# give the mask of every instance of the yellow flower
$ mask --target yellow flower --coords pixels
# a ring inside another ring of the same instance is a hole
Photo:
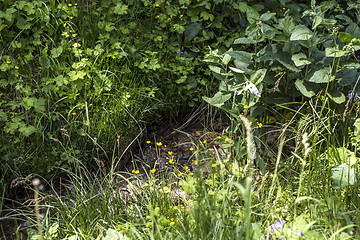
[[[70,7],[73,5],[70,3],[67,5]]]
[[[150,144],[152,142],[148,140],[148,141],[145,142],[148,144]]]
[[[162,146],[162,142],[156,142],[157,147],[158,146]]]
[[[214,149],[213,148],[209,148],[209,151],[213,151]]]
[[[72,115],[75,116],[76,114],[76,112],[73,112]]]
[[[172,20],[170,19],[172,18],[168,18],[168,21]]]
[[[225,138],[225,141],[230,141],[230,138]]]
[[[174,153],[172,151],[168,151],[168,153],[170,156]]]
[[[204,140],[203,143],[206,144],[207,142],[207,140]]]
[[[267,13],[270,13],[270,11],[267,11]]]
[[[183,174],[180,173],[178,173],[177,176],[179,177]]]
[[[217,139],[221,139],[221,136],[217,136]]]
[[[150,170],[151,173],[155,173],[156,171],[156,169],[154,168]]]
[[[77,6],[77,3],[73,4],[76,6]]]
[[[19,77],[18,73],[16,76],[17,77]]]
[[[160,18],[159,14],[156,18]]]
[[[169,223],[171,224],[169,225],[175,225],[175,222],[173,221]]]
[[[7,64],[11,64],[11,61],[7,61]]]
[[[186,172],[189,168],[189,167],[185,165],[183,168]]]
[[[65,23],[64,22],[63,27],[66,27],[67,23]]]
[[[139,170],[135,170],[135,174],[139,174]]]
[[[183,16],[183,14],[181,14],[180,17],[181,19]]]
[[[276,15],[276,12],[273,14]]]
[[[214,164],[210,165],[214,168],[216,167],[216,164]]]
[[[192,147],[190,147],[189,150],[192,151],[195,149]]]
[[[248,105],[245,104],[244,107],[244,109],[248,109]]]
[[[159,7],[159,4],[154,5],[157,7]]]
[[[172,27],[175,29],[175,26]]]
[[[257,121],[257,125],[259,126],[260,129],[263,125],[263,124],[258,122]]]
[[[285,6],[283,9],[284,10],[286,10]]]
[[[173,209],[176,210],[178,209],[178,206],[174,206]]]
[[[132,173],[135,173],[135,170],[132,170]]]
[[[172,157],[169,161],[170,164],[172,164],[174,160]]]
[[[17,66],[14,67],[15,69],[19,69],[19,67]]]

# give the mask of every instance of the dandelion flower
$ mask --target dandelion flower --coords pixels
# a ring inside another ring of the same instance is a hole
[[[189,148],[190,151],[194,151],[194,148],[192,147]]]
[[[183,168],[186,172],[189,168],[189,167],[185,165]]]
[[[225,138],[225,141],[230,141],[230,138]]]
[[[174,153],[172,151],[168,151],[168,153],[170,156]]]
[[[155,173],[156,171],[156,169],[154,168],[150,170],[151,173]]]
[[[132,170],[132,173],[135,173],[135,170]]]
[[[156,142],[157,147],[158,146],[162,146],[162,142]]]

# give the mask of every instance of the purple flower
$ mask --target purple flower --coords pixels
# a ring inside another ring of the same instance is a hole
[[[301,230],[298,234],[299,236],[303,236],[303,232]]]
[[[285,224],[286,223],[284,219],[283,221],[279,222],[281,221],[275,221],[275,225],[274,223],[272,226],[274,230],[281,229]]]

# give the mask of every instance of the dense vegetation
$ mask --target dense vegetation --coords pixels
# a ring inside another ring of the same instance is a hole
[[[360,141],[359,98],[360,6],[357,1],[309,1],[275,0],[270,1],[200,0],[138,0],[67,1],[61,0],[23,1],[2,0],[0,4],[0,177],[0,220],[14,219],[29,226],[25,230],[29,239],[311,239],[355,239],[360,237],[359,192],[359,151]],[[156,142],[145,133],[160,125],[176,120],[200,104],[206,104],[212,109],[218,109],[230,118],[232,124],[215,138],[207,138],[209,132],[191,143],[192,156],[188,164],[178,164],[171,151],[165,153],[161,142]],[[168,156],[166,169],[157,162],[147,165],[142,161],[129,158],[135,141]],[[22,227],[15,227],[15,236],[21,240]],[[15,209],[8,209],[9,202],[23,205]],[[46,191],[41,190],[37,178],[47,187]],[[128,165],[133,165],[133,172],[125,172]],[[5,235],[4,229],[0,227],[0,234]]]

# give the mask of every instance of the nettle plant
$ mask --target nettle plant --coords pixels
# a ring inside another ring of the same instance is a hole
[[[233,47],[227,51],[211,50],[205,59],[214,76],[221,81],[219,91],[212,98],[204,97],[205,101],[214,106],[220,107],[235,116],[244,111],[244,106],[249,107],[250,119],[259,118],[269,106],[278,106],[283,103],[302,102],[306,99],[321,95],[329,97],[333,105],[338,109],[344,109],[349,91],[357,91],[360,65],[357,58],[357,51],[359,47],[360,28],[357,26],[354,12],[358,12],[358,6],[351,2],[347,2],[348,8],[344,9],[337,1],[326,1],[317,6],[313,0],[310,9],[304,9],[304,5],[299,4],[297,9],[293,4],[277,13],[264,10],[260,8],[262,15],[254,8],[243,2],[236,5],[240,12],[245,13],[248,23],[245,32],[245,36],[237,39],[233,43]],[[353,93],[348,101],[355,100]]]

